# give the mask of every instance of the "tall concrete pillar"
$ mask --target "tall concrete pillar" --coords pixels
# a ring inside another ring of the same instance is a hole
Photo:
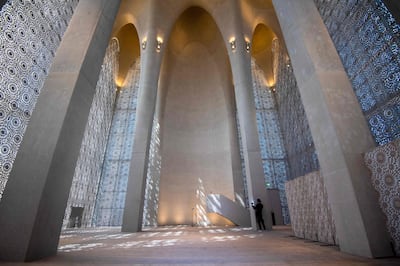
[[[22,142],[0,204],[0,260],[15,261],[31,261],[56,254],[65,210],[83,135],[105,52],[108,45],[115,16],[118,10],[120,1],[96,0],[81,0],[78,5],[57,52],[48,76],[31,117]]]
[[[228,43],[229,56],[231,63],[234,85],[236,103],[242,140],[243,156],[244,156],[247,188],[249,200],[256,202],[257,198],[260,198],[264,206],[263,211],[263,215],[267,229],[271,231],[272,227],[271,206],[268,201],[264,174],[261,157],[261,153],[257,128],[255,108],[251,68],[251,54],[246,50],[246,46],[240,24],[238,23],[232,26],[235,28],[235,43],[236,47],[232,48]],[[253,229],[257,229],[257,225],[254,211],[251,209],[251,222]],[[239,11],[237,10],[236,16],[241,16]],[[239,21],[237,18],[235,21]]]
[[[392,255],[389,239],[382,212],[379,207],[376,192],[373,190],[368,171],[363,162],[362,154],[374,147],[374,143],[344,68],[313,0],[273,0],[273,2],[288,50],[315,145],[335,224],[340,247],[342,251],[366,257],[382,257]]]
[[[123,218],[122,232],[134,232],[141,231],[142,227],[144,201],[146,182],[152,127],[157,97],[158,82],[159,78],[161,59],[165,44],[161,44],[161,49],[157,51],[157,34],[154,14],[157,14],[153,9],[157,6],[152,2],[149,16],[147,36],[143,36],[147,41],[146,48],[142,50],[138,102],[136,117],[135,137],[129,175]]]

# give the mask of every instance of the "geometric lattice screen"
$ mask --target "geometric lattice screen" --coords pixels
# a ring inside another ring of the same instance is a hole
[[[302,102],[297,84],[290,61],[283,49],[279,49],[278,54],[278,60],[279,62],[275,96],[284,144],[286,151],[289,168],[288,181],[301,176],[304,176],[312,172],[319,170],[319,163],[311,133],[308,122]]]
[[[96,88],[88,118],[88,120],[82,141],[79,157],[76,166],[64,218],[64,227],[70,227],[81,226],[86,227],[91,226],[93,216],[96,197],[108,138],[113,114],[117,87],[115,81],[115,76],[118,72],[118,57],[119,47],[118,40],[112,39],[106,51],[101,70],[97,83]],[[78,215],[72,209],[80,209],[81,213]]]
[[[386,216],[386,225],[388,230],[392,237],[397,255],[400,255],[400,139],[387,144],[380,146],[366,153],[364,158],[367,166],[371,170],[372,174],[371,178],[372,184],[378,193],[379,195],[379,203],[383,212]]]
[[[140,58],[137,58],[136,62],[130,69],[125,80],[125,84],[119,91],[117,98],[106,151],[96,203],[93,225],[98,226],[118,226],[122,225],[122,219],[125,202],[129,171],[132,154],[136,117],[137,100],[139,87],[140,71]]]
[[[286,190],[288,194],[288,201],[291,212],[291,225],[294,235],[298,237],[334,245],[338,242],[336,235],[336,230],[328,198],[323,179],[319,171],[315,171],[304,176],[291,180],[286,183]]]
[[[255,103],[256,115],[256,119],[259,139],[261,155],[266,185],[266,188],[274,188],[279,190],[282,212],[285,224],[289,223],[290,220],[285,191],[285,183],[287,180],[287,163],[286,154],[284,146],[276,104],[273,90],[265,85],[264,72],[252,61],[253,90]]]
[[[355,93],[369,125],[372,134],[377,144],[382,145],[400,138],[400,103],[400,26],[381,0],[348,1],[330,0],[314,0],[334,43],[351,82]]]
[[[162,164],[161,155],[160,124],[158,120],[155,115],[153,122],[152,132],[151,139],[149,155],[149,159],[147,175],[144,206],[143,215],[143,226],[157,226],[158,211],[159,199],[159,189],[161,169],[161,162]]]
[[[0,14],[0,200],[1,198],[10,172],[32,112],[51,65],[53,58],[77,4],[79,0],[50,1],[46,0],[8,0],[1,9]]]

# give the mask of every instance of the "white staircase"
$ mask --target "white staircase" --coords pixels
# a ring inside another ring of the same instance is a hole
[[[233,224],[244,227],[250,227],[251,223],[249,210],[239,204],[220,194],[207,194],[207,213],[215,213],[220,215],[231,221]]]

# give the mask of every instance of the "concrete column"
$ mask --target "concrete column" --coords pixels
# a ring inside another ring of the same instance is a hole
[[[274,5],[288,50],[315,145],[321,167],[321,171],[328,194],[328,199],[331,205],[340,247],[342,251],[366,257],[382,257],[392,255],[388,236],[382,212],[378,204],[377,193],[373,190],[368,171],[363,162],[362,154],[375,146],[369,130],[340,59],[317,9],[313,0],[272,0]]]
[[[257,126],[253,91],[252,86],[251,59],[250,53],[246,51],[244,37],[239,23],[238,25],[233,25],[235,28],[235,39],[236,47],[234,50],[228,43],[228,48],[231,64],[234,84],[235,96],[240,128],[240,132],[242,139],[242,145],[245,165],[247,188],[249,196],[249,200],[256,202],[257,198],[260,198],[264,206],[263,211],[265,223],[268,230],[272,229],[271,207],[268,201],[261,156]],[[251,222],[253,229],[257,229],[257,225],[254,212],[251,207]],[[237,16],[240,16],[239,11]]]
[[[144,199],[151,137],[152,127],[156,103],[161,60],[161,56],[166,44],[162,44],[160,51],[157,51],[157,35],[154,16],[154,2],[149,15],[148,33],[146,37],[147,41],[146,49],[142,50],[138,102],[136,117],[135,137],[129,175],[127,191],[123,219],[122,232],[134,232],[141,231],[142,227]]]
[[[253,93],[252,86],[252,79],[250,58],[250,54],[246,52],[244,44],[241,40],[236,40],[238,47],[230,55],[234,82],[236,103],[237,107],[240,127],[240,131],[242,139],[242,145],[245,164],[246,177],[249,200],[255,202],[257,198],[260,198],[264,206],[263,213],[265,224],[268,230],[272,229],[271,207],[267,197],[265,181],[261,157],[257,127]],[[255,218],[255,213],[251,209],[251,222],[253,229],[257,229],[257,224]]]
[[[56,254],[64,213],[66,207],[73,176],[91,104],[104,55],[109,41],[114,19],[119,7],[119,1],[97,0],[81,0],[78,5],[58,50],[26,131],[0,204],[0,260],[17,261],[31,261]]]

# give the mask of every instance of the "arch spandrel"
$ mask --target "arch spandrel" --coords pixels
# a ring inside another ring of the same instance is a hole
[[[116,35],[121,29],[123,27],[128,24],[133,24],[137,32],[140,40],[142,40],[146,32],[146,26],[147,21],[146,17],[151,13],[150,5],[150,1],[136,0],[121,0],[121,2],[119,10],[113,26],[112,36],[116,36]]]

